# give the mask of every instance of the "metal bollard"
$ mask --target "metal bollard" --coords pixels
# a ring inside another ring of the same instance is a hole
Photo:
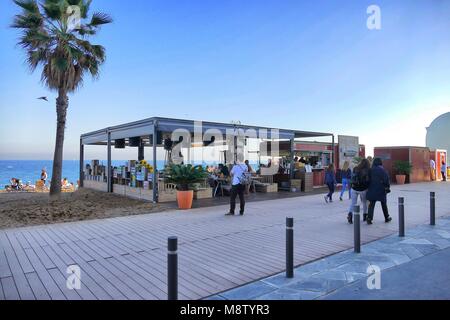
[[[167,280],[168,290],[168,300],[178,300],[178,241],[177,237],[169,237],[168,240],[168,276]]]
[[[294,218],[286,218],[286,277],[289,278],[293,278],[294,276]]]
[[[436,224],[435,219],[436,221],[435,196],[435,192],[430,192],[430,224],[431,226],[435,226]]]
[[[354,232],[354,252],[356,253],[360,253],[361,251],[361,246],[360,219],[360,206],[356,204],[353,208]]]
[[[404,198],[402,197],[400,197],[398,201],[399,211],[399,237],[405,237],[405,213],[404,202]]]

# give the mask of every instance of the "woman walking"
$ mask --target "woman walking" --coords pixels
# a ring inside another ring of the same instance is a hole
[[[386,223],[392,222],[392,218],[389,215],[387,204],[387,195],[390,191],[390,184],[388,175],[382,165],[382,162],[380,158],[375,158],[373,161],[373,165],[370,171],[369,177],[370,181],[369,186],[367,193],[367,200],[370,201],[367,222],[370,226],[372,224],[376,202],[379,201],[381,204]]]
[[[335,168],[333,164],[330,164],[325,173],[325,183],[327,186],[329,191],[327,195],[325,196],[325,200],[328,204],[328,202],[333,202],[333,201],[332,197],[335,190],[336,183],[337,183],[336,179]]]
[[[354,169],[350,184],[352,189],[351,195],[352,201],[349,211],[347,220],[351,225],[353,222],[353,214],[354,206],[357,205],[358,197],[360,197],[363,208],[363,217],[364,221],[367,221],[368,214],[368,210],[366,196],[370,181],[369,175],[370,169],[370,162],[366,159],[362,159],[361,161]]]
[[[342,173],[342,188],[340,196],[340,201],[343,201],[343,196],[346,190],[348,189],[349,193],[349,199],[353,198],[352,197],[352,192],[350,184],[351,179],[352,175],[352,171],[350,168],[350,163],[349,161],[345,161],[341,171]]]

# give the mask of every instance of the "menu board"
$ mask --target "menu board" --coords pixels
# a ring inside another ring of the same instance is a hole
[[[341,168],[345,161],[349,161],[352,167],[354,165],[353,163],[353,159],[358,156],[359,156],[359,137],[353,136],[338,136],[339,150],[339,163]]]

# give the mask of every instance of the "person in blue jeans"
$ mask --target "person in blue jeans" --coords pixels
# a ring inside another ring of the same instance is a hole
[[[349,199],[351,199],[351,188],[350,184],[352,175],[352,170],[350,169],[350,165],[349,161],[345,161],[341,171],[342,173],[342,188],[340,196],[340,201],[343,201],[343,197],[346,190],[348,189],[349,195]]]
[[[328,202],[333,202],[332,198],[335,191],[335,187],[337,183],[336,179],[335,168],[333,164],[330,164],[325,173],[325,183],[327,186],[329,190],[328,194],[325,196],[325,200],[328,204]]]

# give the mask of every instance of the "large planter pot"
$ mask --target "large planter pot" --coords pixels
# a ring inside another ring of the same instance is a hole
[[[406,180],[406,175],[396,175],[396,180],[397,184],[402,185],[404,185]]]
[[[190,191],[177,191],[177,200],[179,208],[179,209],[183,210],[187,210],[192,208],[192,207],[194,192],[193,190],[188,190]]]

